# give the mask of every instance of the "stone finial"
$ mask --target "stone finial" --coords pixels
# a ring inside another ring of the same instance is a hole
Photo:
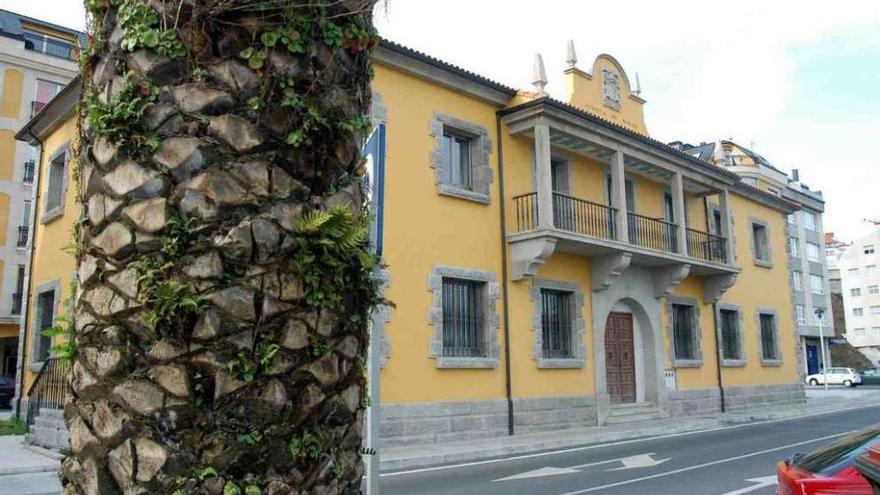
[[[573,40],[569,40],[567,45],[567,49],[566,60],[567,68],[570,69],[576,68],[577,61],[577,57],[574,42]]]
[[[640,95],[642,90],[641,89],[640,81],[638,72],[635,73],[636,84],[636,88],[634,92],[634,94],[638,96]]]
[[[719,165],[724,165],[725,160],[722,141],[720,139],[716,141],[713,152],[713,156],[712,160],[714,164]]]
[[[533,85],[541,96],[546,96],[545,86],[547,85],[547,77],[542,57],[539,53],[535,55],[533,70]]]

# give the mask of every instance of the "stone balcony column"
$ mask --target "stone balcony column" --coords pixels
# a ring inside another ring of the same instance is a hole
[[[628,220],[627,215],[628,209],[626,193],[624,157],[622,151],[615,151],[612,157],[610,166],[611,184],[611,206],[616,209],[615,222],[614,228],[616,240],[623,242],[629,242],[628,233]]]
[[[679,254],[688,255],[687,242],[687,230],[685,208],[685,204],[682,174],[679,172],[675,172],[672,179],[671,191],[673,206],[673,214],[676,224],[675,234],[676,244],[676,250]]]
[[[724,189],[719,194],[719,204],[721,220],[720,229],[720,234],[725,238],[725,263],[729,265],[733,265],[735,261],[735,257],[733,239],[730,209],[730,201],[728,189]]]
[[[540,122],[534,128],[535,171],[536,177],[538,212],[538,229],[548,229],[554,227],[551,166],[551,156],[550,133],[549,125]]]

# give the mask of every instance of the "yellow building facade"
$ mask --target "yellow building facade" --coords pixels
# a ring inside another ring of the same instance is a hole
[[[384,170],[380,236],[383,256],[388,266],[385,294],[397,306],[378,312],[375,329],[383,334],[381,383],[382,437],[390,444],[442,441],[544,429],[611,424],[720,411],[805,400],[797,373],[791,299],[785,260],[785,222],[791,203],[742,183],[737,175],[649,138],[643,115],[644,100],[636,94],[619,62],[601,54],[587,72],[573,60],[565,74],[570,102],[551,99],[537,83],[535,91],[518,91],[394,43],[382,42],[375,54],[373,121],[383,140],[378,159]],[[50,291],[61,301],[74,266],[60,248],[76,215],[70,211],[74,200],[69,189],[58,221],[38,226],[31,301]],[[37,136],[44,144],[42,169],[49,174],[73,132],[71,107],[79,89],[71,86],[21,138]],[[27,323],[36,328],[46,312],[31,305]]]

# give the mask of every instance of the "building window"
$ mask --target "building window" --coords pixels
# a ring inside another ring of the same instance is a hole
[[[819,295],[824,295],[825,292],[823,280],[821,276],[811,274],[810,277],[811,293]]]
[[[880,294],[880,286],[876,285],[870,285],[872,286],[868,286],[868,293],[872,295],[875,295]]]
[[[876,274],[876,265],[868,265],[865,267],[865,271],[867,275],[872,275]]]
[[[859,275],[859,271],[858,268],[850,268],[847,270],[847,274],[850,276],[857,276]]]
[[[872,336],[880,336],[880,327],[876,326],[871,328],[871,332]]]
[[[65,85],[39,79],[36,82],[36,89],[34,98],[31,104],[31,118],[35,115],[63,89]]]
[[[863,247],[863,253],[866,255],[874,254],[875,250],[873,245],[867,245]]]
[[[863,310],[863,308],[859,307],[855,307],[857,308],[852,308],[852,313],[854,317],[862,317],[864,313]]]
[[[761,220],[751,219],[752,247],[753,255],[755,264],[767,267],[771,267],[771,257],[769,241],[769,234],[767,224]]]
[[[691,363],[696,363],[702,359],[699,347],[697,317],[695,303],[681,301],[671,303],[670,307],[672,330],[673,349],[676,365]]]
[[[431,167],[435,169],[439,194],[447,195],[489,204],[489,187],[492,180],[492,172],[488,161],[491,147],[488,130],[484,127],[445,114],[435,113],[430,125],[430,133],[435,139],[435,147],[431,154]]]
[[[865,329],[863,328],[854,328],[853,331],[854,335],[859,336],[864,336],[865,334]]]
[[[813,231],[817,231],[816,225],[817,223],[815,214],[811,212],[803,211],[804,227],[809,230]]]
[[[820,247],[818,244],[807,242],[807,256],[810,261],[819,262],[821,261],[820,255],[821,251]]]
[[[31,358],[31,363],[37,366],[51,356],[52,338],[44,335],[44,331],[54,326],[58,307],[60,291],[60,281],[56,279],[40,285],[35,288],[35,313],[32,324],[33,340]]]
[[[761,344],[761,357],[764,364],[774,363],[780,360],[778,345],[776,318],[775,313],[765,312],[759,313],[759,321]]]
[[[860,288],[854,288],[850,290],[851,294],[851,297],[859,297],[861,296],[861,292]]]
[[[801,304],[796,304],[795,308],[797,323],[800,325],[806,325],[807,323],[806,314],[806,310],[805,306]]]
[[[796,218],[795,213],[789,213],[787,216],[787,220],[788,224],[795,224],[796,222]]]
[[[432,307],[429,313],[429,323],[434,326],[435,334],[430,344],[429,355],[436,360],[437,368],[493,368],[497,366],[499,351],[497,340],[497,331],[499,324],[499,318],[497,313],[498,285],[492,272],[436,266],[429,279],[429,287],[432,293]]]
[[[793,290],[797,291],[803,291],[803,279],[801,271],[794,270],[791,272]]]
[[[530,296],[535,308],[533,319],[533,328],[535,332],[535,342],[533,356],[539,368],[582,368],[586,361],[586,347],[584,343],[584,333],[585,327],[583,315],[584,296],[579,284],[534,278]]]
[[[873,315],[880,315],[880,306],[871,306],[870,309],[870,314]]]
[[[53,219],[63,215],[63,206],[67,180],[66,174],[67,154],[66,150],[57,154],[49,161],[48,170],[47,187],[44,208],[45,213],[42,215],[41,222],[46,223]]]
[[[741,341],[740,311],[733,309],[721,308],[719,312],[722,352],[722,357],[723,361],[735,361],[743,359]],[[730,365],[734,363],[721,362],[725,365]]]
[[[790,255],[794,257],[800,257],[799,248],[799,240],[794,237],[789,237],[789,247]]]
[[[69,60],[75,60],[76,51],[75,47],[72,43],[34,31],[29,30],[25,30],[23,34],[25,42],[25,49],[39,52],[44,54]]]

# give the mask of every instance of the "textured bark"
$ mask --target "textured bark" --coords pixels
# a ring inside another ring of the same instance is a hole
[[[75,346],[65,416],[71,429],[71,450],[61,466],[66,494],[358,493],[363,470],[360,455],[368,313],[377,300],[363,241],[352,247],[356,254],[309,265],[319,228],[305,233],[296,226],[304,215],[340,207],[363,218],[360,147],[366,130],[351,123],[367,113],[370,99],[369,49],[374,43],[370,1],[95,0],[90,2],[95,49],[84,62],[84,95],[76,153],[83,217],[78,226],[78,290],[74,312]],[[305,48],[299,52],[261,38],[267,30],[294,24]],[[119,13],[133,5],[156,13],[138,26]],[[138,28],[158,31],[171,45],[131,39]],[[303,129],[308,109],[322,120],[291,141],[290,134]],[[267,53],[262,65],[246,58],[248,47]],[[126,113],[113,106],[140,98],[136,111]],[[281,105],[287,89],[300,97],[296,105]],[[368,28],[368,36],[352,31],[354,25]]]

